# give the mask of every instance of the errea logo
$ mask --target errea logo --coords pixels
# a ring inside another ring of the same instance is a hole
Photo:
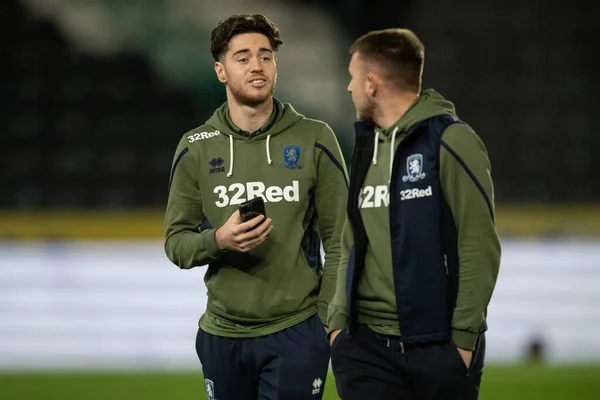
[[[312,389],[312,394],[315,395],[320,393],[323,382],[321,379],[322,378],[316,377],[312,383],[313,391]]]
[[[212,138],[216,136],[220,135],[220,131],[217,130],[213,132],[205,132],[195,133],[187,137],[189,142],[192,143],[195,141],[200,140]]]

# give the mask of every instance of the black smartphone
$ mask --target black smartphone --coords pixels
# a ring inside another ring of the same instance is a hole
[[[260,214],[264,215],[266,219],[266,214],[264,200],[260,195],[243,203],[239,207],[241,221],[244,222],[248,221],[254,218]]]

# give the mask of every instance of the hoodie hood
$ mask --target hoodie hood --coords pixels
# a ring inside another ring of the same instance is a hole
[[[267,164],[272,165],[270,146],[270,138],[284,131],[305,118],[302,114],[300,114],[288,103],[285,104],[274,98],[273,101],[274,105],[272,114],[267,121],[258,131],[250,133],[244,131],[234,124],[230,117],[229,110],[227,102],[220,106],[208,120],[206,124],[223,134],[229,138],[229,157],[230,163],[227,177],[233,176],[234,162],[234,140],[265,140],[265,152]]]
[[[385,142],[391,141],[390,152],[389,176],[388,185],[391,181],[393,163],[395,152],[395,142],[397,135],[406,134],[411,127],[420,122],[435,116],[442,115],[455,115],[455,109],[453,103],[447,100],[441,95],[433,89],[426,89],[421,94],[398,121],[388,128],[384,129],[378,127],[375,129],[374,148],[372,164],[376,166],[378,162],[379,140],[381,139]]]
[[[274,136],[284,131],[304,118],[303,114],[299,114],[289,103],[285,104],[274,98],[273,101],[274,105],[272,114],[264,125],[257,131],[249,134],[237,126],[231,119],[227,102],[221,105],[207,121],[206,124],[235,139],[246,140],[264,140],[269,136]]]
[[[376,133],[380,133],[380,138],[384,140],[391,140],[393,132],[400,133],[405,133],[414,125],[429,118],[440,115],[455,115],[455,108],[453,103],[447,100],[440,94],[436,91],[432,89],[425,89],[421,94],[400,119],[390,127],[386,129],[376,128]]]

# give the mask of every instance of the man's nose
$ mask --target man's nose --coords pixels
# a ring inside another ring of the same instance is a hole
[[[250,62],[251,64],[251,70],[254,72],[258,71],[262,71],[262,65],[259,59],[257,58],[252,58]]]

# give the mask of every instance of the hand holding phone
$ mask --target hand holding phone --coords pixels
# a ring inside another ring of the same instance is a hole
[[[264,200],[263,198],[259,196],[242,203],[239,207],[241,223],[246,222],[252,219],[261,214],[266,218],[266,214]]]
[[[243,252],[247,252],[253,249],[262,243],[268,236],[273,227],[271,219],[266,217],[266,213],[264,207],[264,200],[260,197],[244,203],[233,213],[225,224],[218,228],[215,234],[215,239],[219,249]]]

